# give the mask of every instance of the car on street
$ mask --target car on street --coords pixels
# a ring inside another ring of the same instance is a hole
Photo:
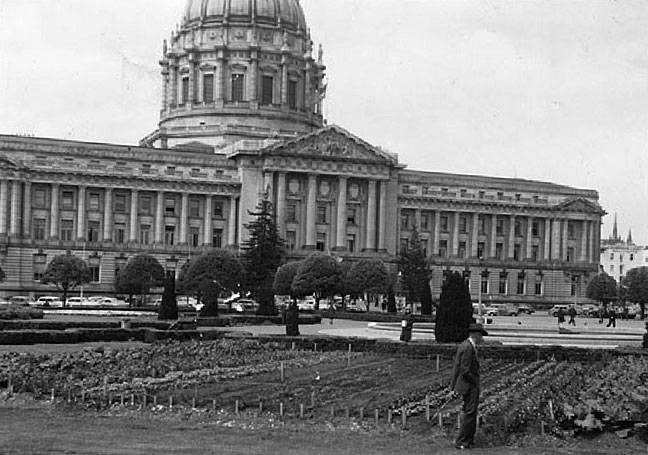
[[[485,316],[497,316],[499,312],[498,308],[491,304],[489,305],[482,303],[482,315]],[[473,308],[473,314],[478,315],[479,313],[479,305],[478,303],[474,303],[472,304]]]
[[[536,312],[535,311],[530,305],[526,304],[519,304],[518,307],[518,314],[525,314],[530,315]]]
[[[27,306],[32,303],[32,301],[29,297],[25,296],[13,296],[8,299],[8,302],[11,304]]]
[[[588,317],[593,316],[597,316],[598,314],[599,308],[597,305],[591,304],[582,304],[581,309],[582,315]]]
[[[306,297],[306,298],[298,300],[297,304],[298,310],[303,311],[314,311],[315,307],[315,298],[313,297]]]
[[[240,299],[233,303],[232,307],[236,312],[243,313],[256,313],[259,308],[259,303],[254,300],[245,298],[247,299]]]
[[[62,301],[59,297],[53,296],[41,296],[35,301],[34,305],[38,306],[47,307],[60,307],[64,306]]]
[[[129,305],[123,300],[112,297],[102,297],[95,300],[95,303],[99,305],[99,306],[103,306],[124,307]]]
[[[82,306],[86,305],[87,301],[87,299],[83,297],[69,297],[66,302],[67,307],[68,306]]]
[[[515,304],[507,303],[498,303],[496,304],[492,304],[492,307],[496,309],[498,313],[495,315],[502,316],[518,316],[518,308]]]
[[[565,316],[567,316],[570,305],[566,305],[560,304],[558,305],[554,305],[548,312],[549,315],[553,317],[557,317],[558,313],[558,312],[561,308]]]

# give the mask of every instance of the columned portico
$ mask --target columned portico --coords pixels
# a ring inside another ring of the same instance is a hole
[[[229,207],[228,230],[228,246],[233,247],[238,244],[237,239],[236,233],[237,233],[236,227],[237,221],[237,201],[235,196],[231,196],[229,202]]]
[[[579,262],[583,262],[587,260],[587,253],[588,225],[588,221],[584,220],[581,223],[581,238],[580,251]]]
[[[347,205],[347,177],[339,177],[338,182],[339,187],[338,190],[337,215],[336,239],[335,250],[346,250],[346,223],[347,219],[346,215]]]
[[[472,216],[473,224],[472,228],[471,245],[470,256],[474,258],[479,258],[478,250],[479,236],[478,238],[479,232],[479,219],[480,213],[473,213]]]
[[[530,261],[533,257],[532,250],[533,252],[533,223],[534,221],[532,217],[527,217],[526,241],[526,247],[525,258]]]
[[[509,218],[509,230],[507,254],[508,258],[514,258],[515,242],[515,224],[516,218],[513,214]]]
[[[497,215],[492,213],[491,218],[491,222],[490,245],[490,252],[489,257],[494,258],[496,257],[497,232]]]
[[[182,245],[186,245],[188,243],[187,238],[187,226],[188,216],[189,194],[184,191],[181,198],[181,210],[180,225],[179,234],[180,238],[178,243]]]
[[[544,227],[544,241],[543,256],[544,260],[549,260],[551,257],[551,220],[546,217]]]
[[[433,255],[437,255],[439,254],[440,238],[439,240],[440,232],[440,211],[436,209],[435,213],[434,224],[434,232],[433,251]]]

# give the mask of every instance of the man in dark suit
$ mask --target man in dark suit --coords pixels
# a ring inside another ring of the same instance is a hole
[[[473,445],[473,441],[476,430],[477,416],[480,387],[480,381],[479,364],[477,352],[477,347],[483,340],[483,336],[488,334],[481,324],[472,323],[469,327],[469,337],[459,345],[454,361],[451,388],[454,394],[463,397],[463,417],[461,427],[454,446],[459,449],[466,449]]]

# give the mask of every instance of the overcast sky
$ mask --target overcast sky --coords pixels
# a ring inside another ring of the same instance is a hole
[[[399,154],[400,160],[413,169],[536,179],[599,190],[601,206],[611,214],[604,219],[603,236],[607,237],[612,227],[612,215],[617,212],[623,237],[631,227],[636,243],[648,244],[648,0],[603,1],[395,0],[301,0],[316,45],[322,42],[329,83],[325,112],[329,122],[342,126],[371,143]],[[132,144],[156,128],[159,113],[161,85],[158,65],[163,41],[182,16],[185,0],[0,0],[0,133]]]

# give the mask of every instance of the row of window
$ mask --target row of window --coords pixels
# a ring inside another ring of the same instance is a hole
[[[629,255],[629,260],[630,262],[634,261],[635,254],[631,253]],[[621,253],[619,255],[619,262],[623,262],[624,260],[624,255],[625,254]],[[614,252],[610,252],[609,257],[610,260],[614,260],[615,256],[615,254]]]
[[[491,195],[487,195],[486,191],[480,190],[475,194],[470,192],[466,189],[459,189],[458,195],[463,198],[473,198],[476,196],[480,199],[488,199],[486,198],[501,200],[505,201],[510,200],[515,200],[516,202],[529,201],[533,201],[534,203],[545,202],[547,201],[545,199],[541,199],[539,195],[534,195],[530,198],[524,198],[521,193],[516,193],[512,196],[508,196],[503,192],[497,192],[495,196]],[[426,186],[422,186],[422,195],[434,195],[438,194],[450,196],[457,196],[457,192],[453,191],[451,192],[449,188],[443,187],[438,191],[432,187]],[[405,194],[418,194],[418,185],[402,185],[402,192]]]
[[[286,233],[286,246],[289,251],[294,251],[297,247],[297,232],[293,230],[288,230]],[[327,233],[317,233],[316,238],[316,250],[321,251],[327,251],[329,247],[327,240]],[[346,240],[346,247],[348,252],[356,252],[357,245],[356,238],[356,234],[348,234]]]
[[[297,223],[299,219],[298,208],[298,203],[293,201],[288,201],[286,208],[286,221],[289,223]],[[329,210],[329,206],[325,204],[318,204],[316,211],[316,223],[321,224],[326,224],[330,222]],[[347,207],[346,221],[347,225],[358,225],[359,208],[353,207]]]
[[[113,196],[112,208],[114,213],[128,213],[130,196],[125,193],[115,193]],[[155,209],[154,204],[155,197],[152,195],[139,195],[138,213],[141,215],[153,215]],[[76,208],[75,199],[75,191],[71,190],[63,190],[61,193],[60,206],[61,210],[71,210]],[[87,197],[87,211],[103,211],[102,198],[101,193],[90,191]],[[47,195],[48,191],[44,188],[36,188],[33,193],[33,197],[32,204],[34,208],[48,208],[47,203]],[[175,216],[181,204],[177,197],[169,196],[164,199],[164,214],[168,216]],[[203,202],[200,198],[189,198],[188,216],[197,218],[202,216]],[[216,199],[212,201],[212,217],[217,218],[224,218],[224,213],[225,201]]]
[[[261,105],[275,105],[280,103],[277,101],[276,84],[275,76],[266,75],[262,75],[261,80],[261,90],[260,101]],[[230,84],[229,101],[234,102],[245,102],[245,82],[246,76],[241,73],[235,73],[231,75]],[[215,79],[214,74],[208,73],[202,75],[202,103],[210,103],[214,102],[215,86]],[[298,109],[298,81],[290,78],[287,85],[288,89],[287,95],[288,107],[293,110]],[[181,78],[181,98],[177,101],[181,107],[190,102],[190,83],[189,76],[185,76]],[[194,90],[193,99],[198,100],[198,87],[195,85]]]
[[[498,274],[496,283],[497,285],[497,294],[509,295],[509,272],[502,271]],[[486,271],[482,271],[480,275],[480,292],[483,294],[494,294],[491,289],[491,285],[490,272]],[[516,294],[521,295],[527,295],[527,281],[527,274],[522,271],[517,273],[516,282]],[[544,289],[544,277],[542,273],[537,273],[533,282],[533,294],[539,296],[543,295]],[[578,296],[581,292],[581,277],[574,274],[571,278],[571,296]],[[464,272],[464,278],[468,284],[470,278],[470,271]],[[443,271],[444,279],[452,272],[448,270]]]
[[[71,241],[75,240],[74,226],[73,220],[67,220],[63,219],[60,224],[59,239],[63,241]],[[47,220],[40,218],[35,218],[33,224],[33,240],[46,240],[47,236]],[[101,229],[100,223],[96,221],[89,221],[87,225],[86,234],[86,241],[91,242],[99,242]],[[149,245],[154,241],[152,225],[142,224],[139,227],[139,243],[143,245]],[[123,244],[127,242],[127,229],[125,223],[115,223],[113,230],[113,242],[117,244]],[[176,231],[177,227],[173,225],[166,225],[164,228],[164,245],[176,245]],[[200,228],[194,227],[189,227],[188,234],[188,242],[190,246],[197,247],[202,245],[200,232]],[[217,248],[221,248],[223,244],[223,229],[217,228],[212,229],[212,239],[211,246]]]

